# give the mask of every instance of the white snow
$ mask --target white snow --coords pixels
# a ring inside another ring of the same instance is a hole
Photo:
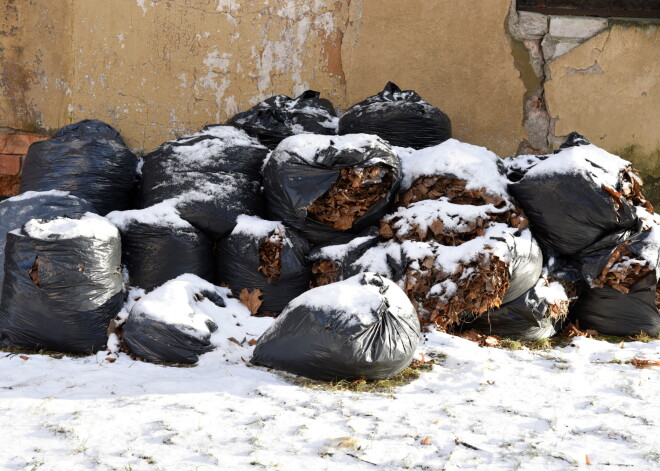
[[[377,238],[377,236],[363,236],[354,238],[350,242],[343,244],[332,245],[320,248],[320,249],[308,257],[311,260],[341,260],[352,250],[364,243]]]
[[[549,281],[545,278],[541,277],[535,286],[534,289],[537,295],[541,298],[547,300],[549,304],[553,304],[568,303],[569,301],[565,288],[557,281]]]
[[[191,228],[191,225],[180,217],[175,205],[177,201],[176,199],[169,199],[145,209],[136,210],[114,211],[106,215],[106,218],[122,231],[127,229],[129,225],[135,222],[149,225],[178,228]]]
[[[508,201],[507,182],[506,177],[500,173],[498,166],[500,160],[498,156],[486,148],[461,142],[455,139],[449,139],[441,144],[411,153],[401,152],[403,178],[401,190],[407,190],[418,178],[425,176],[442,175],[452,176],[467,182],[466,189],[485,189],[493,195],[501,196]]]
[[[64,217],[60,217],[47,221],[34,219],[27,222],[24,226],[25,233],[31,237],[43,240],[47,240],[56,239],[60,240],[71,239],[80,237],[87,238],[93,238],[99,240],[109,240],[120,237],[117,228],[107,219],[94,213],[87,212],[81,219],[71,219]]]
[[[273,153],[271,158],[277,159],[283,161],[290,159],[292,154],[297,156],[305,162],[309,164],[314,164],[320,150],[326,149],[331,146],[339,151],[354,150],[364,152],[368,148],[378,147],[391,152],[392,148],[384,141],[377,136],[368,134],[350,134],[338,136],[334,136],[307,134],[300,134],[286,138],[281,142]],[[367,162],[370,164],[374,164],[382,160],[376,158]]]
[[[228,125],[218,125],[191,135],[183,137],[174,142],[178,144],[172,147],[172,151],[179,156],[179,161],[180,165],[195,163],[204,163],[217,158],[229,147],[256,147],[266,149],[256,139],[251,137],[244,131]],[[207,138],[190,145],[185,145],[186,141],[191,141],[202,136],[212,136],[216,139],[211,139]]]
[[[594,145],[590,144],[567,148],[556,154],[551,155],[546,159],[539,162],[527,172],[525,178],[533,179],[559,175],[582,175],[594,181],[595,184],[616,189],[618,185],[620,171],[629,166],[629,162]]]
[[[283,224],[279,221],[270,221],[262,219],[256,216],[244,215],[239,215],[236,220],[236,225],[231,234],[242,234],[251,235],[258,238],[266,237],[270,234],[281,230],[284,234],[285,230]]]
[[[503,470],[630,469],[648,471],[657,469],[660,457],[657,429],[660,420],[658,368],[638,369],[626,362],[636,357],[660,361],[660,342],[613,344],[577,337],[569,347],[540,351],[508,351],[485,347],[441,333],[431,333],[419,350],[427,358],[435,358],[436,365],[411,384],[382,393],[343,392],[292,384],[286,375],[247,365],[252,347],[235,345],[235,359],[225,358],[221,349],[201,356],[196,368],[176,368],[137,362],[122,352],[113,364],[105,360],[106,355],[59,359],[37,354],[18,355],[0,352],[0,464],[4,469],[95,470],[205,470],[224,469],[341,470],[458,469]]]
[[[346,325],[352,325],[358,323],[364,326],[369,326],[378,320],[375,314],[381,306],[384,298],[377,286],[361,283],[362,278],[377,276],[373,273],[363,273],[339,282],[317,287],[302,294],[291,301],[281,315],[282,318],[290,311],[300,306],[306,306],[312,309],[339,311],[345,313]],[[395,283],[388,279],[381,278],[388,289],[387,293],[391,312],[395,314],[409,312],[414,309],[405,294]]]
[[[69,191],[52,190],[47,191],[28,191],[12,197],[5,201],[11,201],[13,202],[26,200],[39,197],[46,196],[52,196],[65,197],[70,195]]]

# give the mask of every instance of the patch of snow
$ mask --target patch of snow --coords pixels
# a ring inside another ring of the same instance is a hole
[[[377,136],[366,134],[350,134],[339,136],[332,136],[308,134],[300,134],[286,138],[281,142],[273,153],[273,157],[281,161],[289,160],[293,156],[297,156],[305,162],[309,164],[314,165],[318,156],[319,151],[332,147],[339,151],[356,150],[360,152],[364,152],[369,148],[380,148],[391,151],[391,146]],[[367,163],[374,164],[380,161],[380,159],[372,159]]]
[[[51,190],[47,191],[28,191],[19,195],[10,198],[5,201],[11,201],[13,202],[26,200],[36,198],[42,196],[52,196],[65,197],[70,195],[69,191]]]
[[[46,221],[33,219],[26,223],[24,226],[25,233],[31,237],[43,240],[51,240],[55,239],[60,240],[71,239],[80,237],[87,238],[93,238],[99,240],[109,240],[119,237],[118,229],[107,219],[99,215],[87,212],[81,219],[72,219],[61,217]]]
[[[256,216],[244,215],[239,215],[236,220],[236,225],[231,234],[244,234],[253,236],[257,238],[262,238],[266,237],[271,233],[280,230],[284,233],[285,229],[283,225],[280,221],[271,221],[262,219]]]
[[[116,226],[120,231],[124,231],[134,222],[155,226],[190,229],[192,226],[180,217],[175,205],[177,201],[176,199],[169,199],[145,209],[136,210],[114,211],[106,215],[106,218]]]

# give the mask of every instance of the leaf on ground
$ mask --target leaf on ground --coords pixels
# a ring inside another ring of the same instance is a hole
[[[660,361],[656,361],[643,359],[635,357],[629,362],[637,368],[640,369],[652,367],[660,367]]]
[[[25,355],[21,355],[18,357],[26,361],[29,360],[29,357]]]
[[[431,443],[430,437],[428,436],[422,440],[421,445],[430,445]]]
[[[249,290],[245,288],[241,290],[239,297],[240,302],[248,308],[251,314],[255,315],[263,302],[262,298],[261,300],[262,293],[260,289]]]

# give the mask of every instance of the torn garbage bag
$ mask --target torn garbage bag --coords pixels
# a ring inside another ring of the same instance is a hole
[[[217,253],[216,264],[216,285],[226,284],[237,296],[244,288],[249,291],[260,290],[263,300],[259,312],[280,313],[289,301],[308,289],[310,278],[309,266],[306,258],[309,251],[309,244],[296,230],[287,228],[279,222],[268,221],[255,217],[244,215],[238,217],[236,226],[230,235],[217,241],[216,248]]]
[[[121,265],[121,244],[118,230],[106,219],[88,212],[81,219],[57,218],[50,220],[31,220],[20,229],[9,233],[7,239],[3,296],[0,308],[0,344],[30,349],[45,349],[76,353],[89,353],[97,351],[106,345],[108,325],[120,310],[123,300]]]
[[[420,337],[420,325],[413,307],[403,291],[391,281],[371,273],[363,273],[344,281],[312,289],[292,301],[273,324],[259,339],[251,362],[319,380],[357,379],[377,380],[393,376],[405,368],[411,361]]]
[[[60,216],[65,216],[71,218],[79,218],[87,212],[95,212],[94,207],[86,201],[71,195],[67,192],[55,190],[44,192],[27,192],[18,196],[0,202],[0,303],[2,299],[2,287],[4,275],[4,263],[6,238],[8,232],[20,228],[31,219],[50,219]]]
[[[298,135],[290,137],[283,141],[271,155],[264,166],[264,188],[270,217],[299,230],[315,245],[348,242],[367,227],[375,225],[387,210],[393,196],[398,189],[401,177],[401,167],[399,159],[390,146],[376,136],[358,134],[343,136]]]

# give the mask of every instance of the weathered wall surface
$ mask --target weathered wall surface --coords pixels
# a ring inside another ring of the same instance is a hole
[[[389,79],[418,93],[451,116],[456,138],[489,147],[502,156],[520,151],[547,151],[574,128],[612,152],[625,152],[644,172],[647,179],[658,177],[660,104],[658,85],[659,27],[629,27],[606,20],[579,21],[533,14],[518,15],[509,0],[406,0],[258,0],[6,0],[0,10],[0,127],[24,131],[50,131],[70,122],[92,117],[105,120],[120,130],[132,148],[148,151],[167,139],[224,119],[277,92],[293,95],[309,88],[318,90],[342,109],[380,90]]]

